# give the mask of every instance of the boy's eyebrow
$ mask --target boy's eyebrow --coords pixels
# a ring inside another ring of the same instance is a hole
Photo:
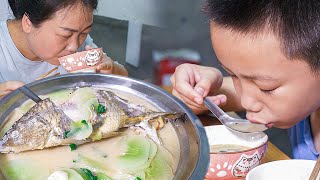
[[[272,78],[274,77],[259,74],[255,74],[251,75],[240,74],[240,76],[246,78],[246,79],[255,80],[259,80],[274,81],[279,81],[278,79]],[[232,71],[224,66],[225,65],[220,64],[227,72],[233,74],[231,73]]]
[[[79,32],[79,30],[66,27],[59,27],[61,28],[68,31],[75,32]],[[89,24],[91,25],[87,26],[84,30],[91,28],[93,24]]]

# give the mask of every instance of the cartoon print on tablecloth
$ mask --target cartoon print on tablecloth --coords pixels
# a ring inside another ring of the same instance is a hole
[[[93,66],[97,64],[99,62],[101,54],[100,55],[99,51],[95,50],[93,51],[91,51],[87,52],[86,56],[85,57],[85,61],[88,66]]]
[[[261,157],[263,156],[263,153],[260,157],[258,151],[257,151],[251,156],[244,154],[242,154],[240,158],[237,160],[232,169],[232,172],[233,176],[238,177],[245,177],[248,172],[252,169],[260,164]]]

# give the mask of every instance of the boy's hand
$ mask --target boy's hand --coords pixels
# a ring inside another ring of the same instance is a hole
[[[0,98],[11,92],[16,89],[24,85],[25,84],[19,81],[8,81],[4,83],[1,83],[0,86]]]
[[[173,86],[173,90],[172,94],[182,100],[194,113],[198,114],[203,112],[208,109],[203,105],[203,98],[211,94],[216,94],[218,90],[222,85],[223,77],[220,71],[215,68],[191,64],[182,64],[177,67],[175,71],[170,80]],[[216,95],[209,98],[218,105],[222,105],[222,104],[226,103],[226,95]]]
[[[113,74],[117,75],[128,76],[128,73],[124,66],[115,61],[114,61],[104,53],[103,55],[102,62],[101,64],[96,67],[96,72],[106,74]],[[92,48],[92,47],[88,45],[84,48],[87,50],[93,49]]]

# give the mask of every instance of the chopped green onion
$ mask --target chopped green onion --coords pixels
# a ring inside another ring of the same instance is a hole
[[[93,174],[89,169],[84,168],[80,168],[87,176],[89,179],[90,180],[98,180],[98,177]]]
[[[77,149],[77,145],[75,144],[70,144],[69,146],[72,152],[73,151]]]
[[[87,121],[86,120],[82,120],[81,123],[85,125],[87,125]]]
[[[97,113],[100,114],[107,112],[106,111],[105,105],[104,107],[102,104],[98,104]]]
[[[136,177],[135,180],[143,180],[139,177]]]
[[[69,136],[67,134],[71,131],[65,131],[64,134],[64,138],[67,138]]]

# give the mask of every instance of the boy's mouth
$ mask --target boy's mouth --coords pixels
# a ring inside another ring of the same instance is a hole
[[[259,120],[250,119],[246,118],[252,123],[260,124],[264,124],[264,123],[257,121]],[[268,128],[272,128],[273,127],[273,123],[269,123],[265,124]]]
[[[269,128],[272,128],[273,127],[273,123],[269,123],[265,125]]]

